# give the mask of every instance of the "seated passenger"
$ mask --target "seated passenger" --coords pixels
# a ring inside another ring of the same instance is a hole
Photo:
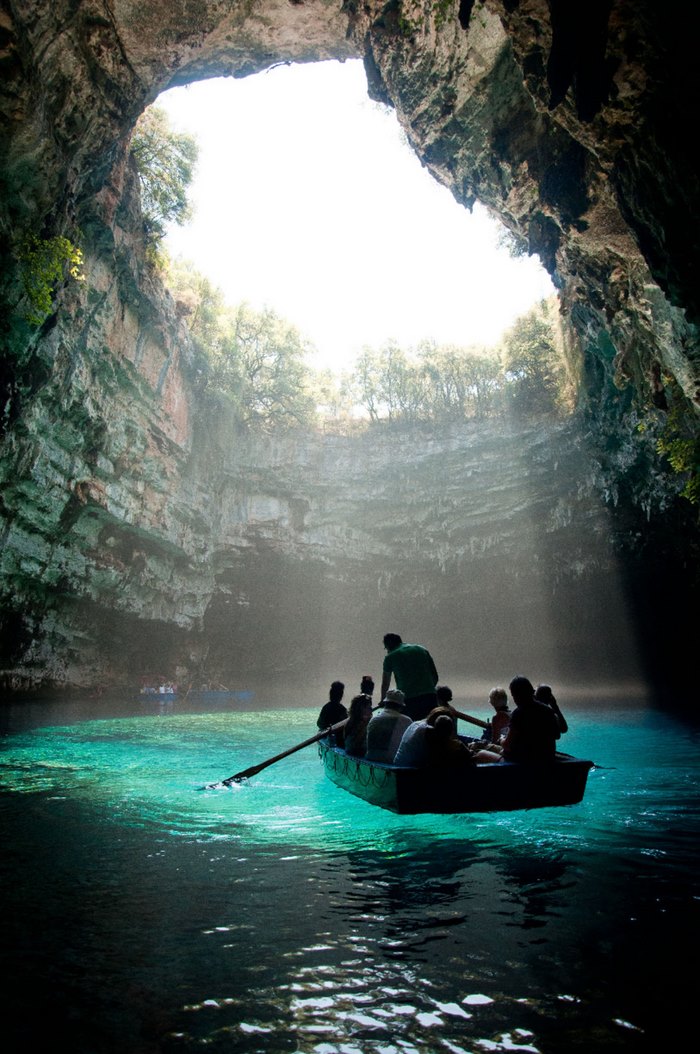
[[[506,690],[501,687],[494,687],[489,694],[489,701],[495,712],[489,723],[489,728],[483,736],[495,744],[501,744],[505,738],[510,722],[511,713],[508,706],[508,696]]]
[[[367,728],[372,715],[372,701],[370,695],[364,693],[354,697],[351,701],[348,720],[344,730],[344,742],[346,753],[358,757],[364,757],[367,749]]]
[[[516,707],[511,716],[509,729],[503,747],[503,759],[507,761],[534,763],[546,762],[554,760],[556,749],[556,742],[560,734],[558,721],[555,713],[549,706],[535,699],[533,685],[525,676],[517,676],[510,681],[509,689]]]
[[[429,713],[426,718],[412,722],[405,730],[394,758],[394,764],[404,766],[419,767],[428,763],[430,759],[429,750],[434,724],[438,717],[444,714],[453,715],[453,709],[448,706],[438,706]]]
[[[330,687],[329,694],[329,701],[322,707],[317,720],[317,727],[322,730],[326,730],[338,722],[346,720],[348,716],[347,710],[341,702],[344,692],[344,684],[339,681],[333,681]],[[334,733],[335,739],[339,746],[343,746],[343,728]]]
[[[434,767],[445,768],[469,768],[474,766],[475,762],[469,749],[458,739],[454,718],[448,713],[442,713],[436,717],[432,730],[433,734],[430,740],[430,751],[429,764]]]
[[[447,706],[451,704],[453,699],[453,694],[451,689],[445,685],[441,685],[436,688],[436,693],[438,704],[441,706]]]
[[[568,725],[559,707],[556,699],[553,695],[551,687],[546,684],[539,684],[535,691],[535,699],[549,706],[556,715],[559,727],[560,734],[565,734],[568,730]]]
[[[344,692],[344,684],[339,681],[333,681],[330,687],[328,701],[321,709],[317,721],[317,727],[320,729],[325,729],[338,722],[344,720],[348,717],[348,713],[345,707],[341,702]]]
[[[410,718],[402,712],[404,707],[404,694],[396,689],[389,689],[386,694],[379,708],[372,716],[367,728],[367,743],[366,760],[391,764],[405,731],[412,722]]]

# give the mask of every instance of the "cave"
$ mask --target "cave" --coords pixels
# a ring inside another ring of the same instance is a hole
[[[700,201],[692,130],[698,94],[694,52],[696,14],[685,4],[602,0],[579,6],[560,0],[367,0],[254,0],[250,3],[145,0],[9,3],[0,5],[0,57],[3,73],[0,179],[2,465],[2,621],[5,628],[0,674],[6,692],[84,689],[119,682],[125,652],[148,661],[148,639],[167,663],[193,672],[239,622],[241,649],[254,650],[254,633],[241,622],[253,593],[263,596],[263,613],[283,619],[290,655],[305,647],[293,630],[294,608],[279,612],[273,584],[292,567],[297,589],[318,600],[318,583],[337,553],[330,579],[357,604],[378,582],[351,560],[360,528],[346,511],[344,532],[317,519],[315,537],[277,478],[266,488],[256,479],[256,443],[244,444],[238,467],[226,460],[224,428],[197,415],[197,374],[185,326],[149,258],[128,146],[137,116],[167,88],[217,76],[245,77],[280,63],[363,59],[371,97],[392,107],[421,163],[467,208],[482,202],[551,273],[579,382],[579,407],[590,455],[581,531],[566,541],[568,568],[581,567],[580,538],[604,505],[613,539],[605,553],[588,549],[584,560],[602,585],[616,564],[646,675],[670,700],[679,700],[689,673],[695,637],[698,524],[696,490],[700,387],[698,250]],[[63,284],[40,326],[23,315],[22,247],[27,237],[68,240],[82,247],[85,281]],[[576,589],[568,593],[560,630],[562,651],[577,649],[580,623],[595,625],[601,608]],[[695,455],[676,472],[657,452],[660,435],[685,442]],[[551,499],[560,502],[553,463],[543,457],[541,476]],[[567,453],[571,479],[584,478],[573,443]],[[454,622],[463,616],[464,598],[457,592],[447,600]],[[223,516],[228,526],[227,544],[212,539]],[[549,572],[563,560],[559,548],[548,557]],[[377,620],[390,618],[391,606],[378,609]]]

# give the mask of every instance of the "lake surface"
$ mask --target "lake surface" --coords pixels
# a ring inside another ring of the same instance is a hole
[[[639,1051],[690,1046],[695,996],[699,905],[699,729],[640,705],[604,710],[604,700],[584,701],[565,711],[571,728],[561,747],[597,763],[581,805],[496,815],[396,817],[354,798],[327,782],[313,745],[228,790],[203,788],[314,734],[316,709],[242,711],[167,704],[44,704],[5,707],[0,745],[0,806],[3,827],[2,1034],[6,1051],[67,1047],[75,1054],[222,1052],[320,1053]]]

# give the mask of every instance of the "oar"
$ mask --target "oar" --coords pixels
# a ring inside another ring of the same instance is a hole
[[[460,719],[486,729],[488,727],[488,723],[480,719],[471,716],[455,709],[452,704],[448,704],[453,710],[456,716]]]
[[[348,720],[347,718],[332,725],[306,740],[273,757],[239,772],[218,783],[208,785],[206,789],[214,789],[220,786],[229,786],[233,783],[239,782],[257,774],[265,768],[290,755],[318,741],[324,737],[344,727]]]

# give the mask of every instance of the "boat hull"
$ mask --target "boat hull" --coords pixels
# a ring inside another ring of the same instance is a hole
[[[380,764],[349,756],[343,750],[325,739],[319,742],[319,752],[327,776],[334,784],[372,804],[399,814],[438,813],[475,813],[517,810],[575,804],[582,800],[592,762],[560,753],[552,764],[530,765],[501,762],[455,771],[419,769]]]

